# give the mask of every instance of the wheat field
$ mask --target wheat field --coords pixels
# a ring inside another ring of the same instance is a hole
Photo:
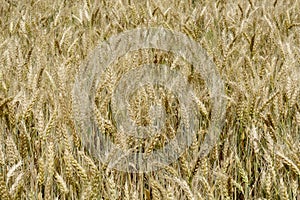
[[[0,199],[104,199],[111,200],[124,199],[128,200],[143,199],[185,200],[218,199],[300,199],[300,2],[296,0],[236,0],[209,1],[205,0],[115,0],[76,0],[72,1],[48,0],[0,0]],[[190,64],[178,59],[172,53],[153,49],[133,51],[120,58],[105,71],[96,89],[94,112],[97,130],[109,136],[119,147],[149,153],[163,147],[168,140],[174,138],[179,121],[184,119],[184,113],[179,113],[178,102],[166,88],[149,86],[135,91],[129,103],[131,119],[143,127],[151,123],[152,115],[147,110],[157,100],[169,113],[165,120],[167,128],[145,141],[137,140],[117,130],[112,116],[111,95],[122,75],[146,63],[162,63],[173,66],[185,75],[196,93],[201,121],[201,127],[193,139],[191,146],[184,151],[176,161],[155,171],[144,173],[123,172],[110,168],[90,151],[83,140],[74,109],[73,87],[81,66],[98,44],[119,33],[139,28],[161,27],[182,32],[200,44],[214,63],[224,83],[227,101],[225,121],[217,141],[206,156],[197,157],[207,131],[212,109],[208,91],[200,74],[194,74]]]

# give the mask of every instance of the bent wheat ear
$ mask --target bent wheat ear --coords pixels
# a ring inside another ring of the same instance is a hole
[[[55,178],[59,187],[60,191],[65,194],[67,194],[69,191],[67,187],[67,185],[62,176],[60,176],[56,171],[55,176]]]

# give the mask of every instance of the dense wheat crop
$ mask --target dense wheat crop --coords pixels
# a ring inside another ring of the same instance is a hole
[[[300,2],[296,0],[236,0],[209,1],[205,0],[140,0],[98,0],[75,1],[45,0],[0,0],[0,199],[128,199],[295,199],[300,199]],[[166,116],[167,128],[145,141],[136,140],[117,130],[110,109],[111,100],[110,96],[115,88],[115,84],[124,73],[146,63],[163,63],[179,69],[186,77],[196,92],[199,106],[195,108],[201,115],[201,126],[192,143],[175,162],[158,170],[146,173],[136,173],[122,172],[108,167],[108,163],[96,158],[83,143],[80,125],[76,120],[72,92],[79,69],[98,44],[119,33],[139,28],[162,27],[184,33],[200,44],[214,63],[224,83],[227,103],[225,121],[217,142],[206,157],[197,157],[210,121],[211,109],[208,91],[200,74],[195,74],[190,70],[191,66],[169,52],[154,49],[134,51],[119,59],[106,71],[97,86],[97,94],[94,100],[94,115],[98,122],[96,126],[122,148],[141,149],[148,153],[165,145],[170,138],[174,138],[174,132],[180,120],[184,120],[184,113],[179,115],[178,102],[167,89],[159,86],[146,86],[134,93],[129,103],[131,117],[139,126],[151,123],[151,113],[145,112],[153,102],[160,102],[170,114]]]

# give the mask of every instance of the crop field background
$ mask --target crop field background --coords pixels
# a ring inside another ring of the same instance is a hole
[[[114,1],[102,0],[71,1],[61,0],[0,0],[0,199],[105,199],[109,200],[124,199],[130,200],[139,199],[187,200],[196,199],[300,199],[300,0],[222,0],[218,1],[200,0],[118,0]],[[154,101],[160,101],[167,112],[166,129],[146,141],[139,141],[117,130],[111,108],[111,95],[122,75],[144,63],[164,63],[176,69],[186,76],[189,83],[195,91],[201,120],[201,126],[193,139],[191,146],[183,152],[176,161],[155,171],[144,173],[122,172],[109,167],[109,163],[95,157],[84,143],[74,108],[73,87],[81,65],[99,44],[114,35],[141,27],[162,27],[184,33],[200,44],[214,63],[224,83],[227,103],[225,120],[217,142],[205,157],[197,157],[211,120],[211,104],[208,91],[200,74],[193,73],[191,66],[170,53],[155,49],[134,51],[118,59],[103,75],[96,89],[94,112],[98,129],[121,148],[149,153],[164,146],[173,136],[180,120],[184,120],[184,113],[179,113],[178,102],[171,92],[163,88],[148,86],[135,92],[129,103],[131,119],[143,127],[151,123],[151,113],[147,112]],[[151,93],[154,89],[160,93]]]

